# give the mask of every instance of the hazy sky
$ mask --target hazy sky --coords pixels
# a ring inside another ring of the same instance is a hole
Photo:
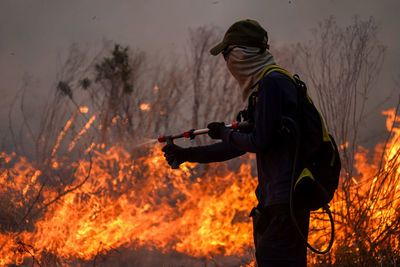
[[[113,0],[82,0],[78,1],[58,0],[0,0],[0,129],[4,130],[4,115],[8,108],[10,100],[18,87],[24,74],[28,74],[34,77],[38,83],[31,95],[32,100],[40,102],[43,92],[48,92],[50,83],[55,81],[56,67],[60,67],[57,54],[65,55],[68,47],[72,42],[94,46],[104,39],[115,41],[121,44],[139,48],[155,53],[163,53],[184,47],[188,28],[211,24],[226,30],[236,20],[247,18],[257,19],[268,31],[270,39],[277,43],[293,43],[310,39],[310,29],[316,26],[318,22],[332,15],[336,17],[339,24],[344,25],[350,23],[353,16],[357,14],[364,19],[373,16],[380,27],[380,39],[389,47],[385,65],[384,79],[391,79],[400,74],[400,38],[399,34],[400,18],[400,0],[394,0],[282,0]],[[384,87],[391,87],[391,83],[384,83]]]

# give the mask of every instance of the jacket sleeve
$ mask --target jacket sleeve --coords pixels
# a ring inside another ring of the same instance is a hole
[[[192,162],[205,163],[218,162],[232,159],[239,156],[240,156],[246,153],[238,149],[223,142],[219,142],[211,145],[192,147],[187,148],[187,157],[188,155],[187,161]]]
[[[293,83],[285,77],[275,77],[266,76],[260,83],[258,98],[255,115],[255,129],[250,133],[242,133],[229,129],[225,129],[222,135],[222,140],[229,145],[234,147],[239,150],[253,153],[264,152],[271,146],[277,133],[277,131],[281,124],[281,119],[283,114],[284,90],[295,92],[297,91]]]

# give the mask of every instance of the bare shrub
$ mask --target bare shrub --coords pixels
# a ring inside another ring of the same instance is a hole
[[[319,24],[313,32],[314,39],[306,43],[301,43],[286,48],[292,52],[281,57],[290,70],[298,72],[308,85],[312,96],[326,120],[328,129],[341,147],[340,151],[343,169],[338,192],[332,204],[336,221],[337,235],[334,254],[322,256],[310,255],[311,261],[322,266],[335,265],[369,266],[380,264],[396,264],[399,246],[393,241],[398,239],[400,226],[398,222],[398,215],[395,211],[399,209],[397,186],[399,179],[397,171],[399,163],[398,159],[399,149],[395,144],[399,140],[394,140],[392,131],[398,109],[394,111],[393,123],[387,142],[378,147],[374,155],[368,155],[360,145],[360,130],[364,126],[371,111],[368,100],[372,89],[376,86],[384,59],[386,47],[381,44],[377,36],[378,28],[373,18],[362,20],[356,17],[350,25],[343,27],[337,25],[335,19],[331,17]],[[373,161],[369,164],[360,164],[365,161]],[[388,149],[392,151],[391,156],[387,154]]]

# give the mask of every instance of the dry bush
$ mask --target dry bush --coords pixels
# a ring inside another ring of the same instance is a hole
[[[348,265],[357,266],[394,265],[398,262],[398,242],[400,229],[398,212],[399,208],[397,184],[399,183],[398,166],[399,147],[394,145],[398,140],[392,140],[393,136],[391,131],[383,146],[379,147],[373,156],[364,155],[360,146],[360,131],[368,120],[368,116],[376,107],[367,102],[371,92],[376,86],[384,59],[386,47],[381,44],[377,36],[378,29],[373,18],[362,20],[356,17],[350,25],[343,27],[337,25],[335,19],[332,17],[319,24],[313,32],[314,39],[306,43],[301,43],[287,48],[291,53],[287,54],[278,53],[291,71],[298,72],[307,84],[313,98],[326,120],[328,129],[341,147],[340,152],[343,168],[338,191],[332,203],[335,217],[337,232],[336,244],[333,253],[324,256],[310,255],[311,260],[321,266],[335,265],[339,266]],[[360,159],[368,158],[372,163],[360,167]],[[392,151],[392,155],[388,156],[388,151]]]

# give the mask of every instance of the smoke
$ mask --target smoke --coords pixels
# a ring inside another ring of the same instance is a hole
[[[363,18],[374,15],[380,27],[380,40],[388,46],[387,56],[381,76],[376,78],[378,82],[376,88],[372,93],[372,105],[386,98],[394,91],[394,96],[381,108],[389,108],[395,104],[396,90],[392,81],[400,72],[400,50],[400,38],[398,34],[398,16],[396,11],[400,9],[400,2],[394,0],[382,2],[371,0],[361,2],[355,1],[290,1],[268,2],[261,0],[254,1],[250,4],[239,0],[197,1],[129,1],[88,1],[71,4],[68,0],[51,3],[47,1],[19,2],[5,0],[0,3],[0,70],[0,134],[3,149],[10,150],[10,144],[8,111],[16,92],[23,87],[24,76],[28,75],[35,81],[29,88],[25,102],[26,110],[39,110],[46,98],[54,92],[54,84],[57,80],[57,75],[67,59],[70,44],[75,42],[81,46],[88,45],[92,51],[100,48],[104,39],[144,50],[151,55],[157,54],[161,56],[173,54],[180,56],[187,50],[188,29],[204,25],[217,25],[223,31],[236,20],[246,18],[257,19],[269,32],[272,48],[287,44],[306,41],[311,38],[310,29],[316,26],[318,22],[331,15],[335,16],[339,24],[344,25],[348,24],[355,13]],[[383,125],[381,115],[375,112],[371,125]],[[373,137],[382,134],[370,125],[366,130]],[[22,119],[16,116],[13,120],[18,125]]]

